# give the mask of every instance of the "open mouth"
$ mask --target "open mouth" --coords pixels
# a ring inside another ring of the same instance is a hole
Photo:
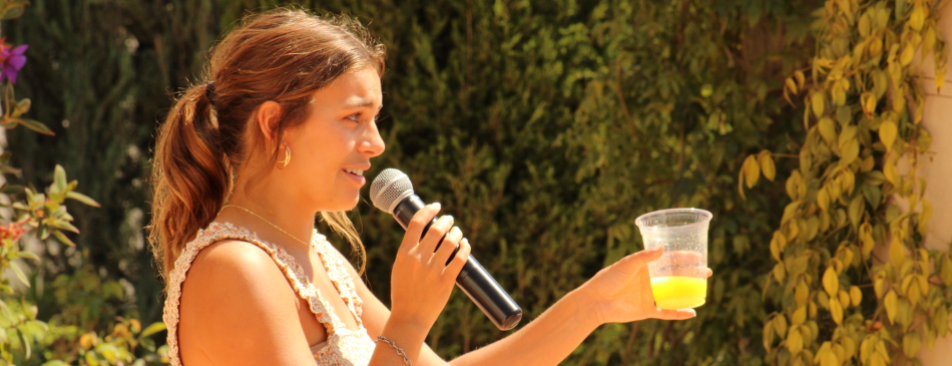
[[[351,175],[359,177],[363,177],[364,170],[352,169],[343,169],[344,172]]]

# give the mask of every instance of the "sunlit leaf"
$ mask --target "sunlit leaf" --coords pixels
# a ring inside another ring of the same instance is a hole
[[[883,303],[886,310],[888,319],[893,323],[898,310],[898,300],[897,296],[895,292],[891,290],[886,295],[884,298]]]
[[[824,288],[829,296],[835,296],[839,290],[839,280],[836,272],[831,265],[830,267],[828,267],[823,276],[822,280]]]
[[[811,95],[811,105],[814,115],[818,118],[822,117],[825,110],[825,102],[824,97],[822,92],[817,92]]]
[[[32,287],[31,286],[27,278],[27,277],[22,270],[17,264],[13,262],[9,262],[9,268],[13,271],[16,276],[22,283],[28,287]]]
[[[849,291],[850,295],[851,302],[853,306],[859,306],[862,300],[862,293],[859,288],[860,287],[855,286],[851,286]]]
[[[745,160],[742,166],[745,181],[748,188],[752,188],[757,182],[759,178],[760,174],[760,168],[754,155],[749,155]]]
[[[67,186],[66,175],[65,169],[61,165],[57,164],[54,170],[54,181],[53,188],[52,192],[57,193],[65,191]]]
[[[75,247],[77,245],[67,237],[59,230],[52,230],[52,235],[56,238],[61,242],[67,245]]]
[[[914,7],[909,19],[909,24],[912,29],[916,31],[920,31],[924,25],[925,19],[925,10],[923,6],[917,1],[917,3]]]
[[[100,207],[100,204],[91,198],[83,194],[73,191],[69,191],[66,195],[67,198],[75,200],[90,206],[96,207]]]
[[[22,118],[18,119],[19,123],[24,126],[39,133],[49,135],[55,135],[47,126],[40,122],[35,120]]]
[[[902,340],[903,350],[904,354],[908,357],[915,357],[920,349],[922,344],[921,337],[918,332],[909,332],[904,335]]]
[[[776,175],[776,169],[772,155],[767,151],[763,151],[758,157],[759,162],[761,171],[766,179],[772,182]]]

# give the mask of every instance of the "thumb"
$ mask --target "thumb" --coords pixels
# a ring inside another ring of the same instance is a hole
[[[651,262],[660,258],[663,254],[663,247],[656,247],[658,248],[644,250],[625,257],[614,264],[613,267],[617,267],[618,270],[629,275],[634,274],[637,270]]]

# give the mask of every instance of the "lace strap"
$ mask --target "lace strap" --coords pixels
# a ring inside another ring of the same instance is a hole
[[[312,236],[312,249],[317,253],[323,264],[331,281],[340,294],[343,300],[355,318],[358,326],[362,326],[362,301],[356,292],[354,280],[347,271],[343,261],[345,260],[340,252],[327,241],[325,236],[319,233],[315,230]]]

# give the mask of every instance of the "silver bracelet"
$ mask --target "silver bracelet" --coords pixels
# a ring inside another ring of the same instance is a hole
[[[411,366],[411,361],[402,348],[398,346],[392,341],[382,336],[378,336],[376,341],[382,341],[386,343],[395,349],[396,353],[400,356],[402,356],[404,361],[407,366]]]

